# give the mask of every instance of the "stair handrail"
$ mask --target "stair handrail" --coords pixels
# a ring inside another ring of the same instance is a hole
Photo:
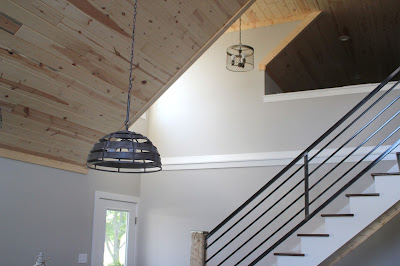
[[[246,207],[256,198],[268,188],[276,181],[285,173],[295,165],[298,161],[302,159],[319,144],[325,139],[357,111],[369,100],[374,96],[396,76],[400,71],[400,66],[395,70],[390,75],[348,112],[332,126],[322,135],[307,148],[303,151],[285,167],[269,181],[256,192],[247,200],[220,223],[214,228],[206,234],[206,239],[210,238],[213,235],[226,224],[241,211]],[[326,146],[318,151],[319,154]],[[314,154],[313,158],[316,156]],[[297,171],[301,169],[300,167]]]

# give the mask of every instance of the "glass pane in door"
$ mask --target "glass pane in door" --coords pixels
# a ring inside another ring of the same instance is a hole
[[[121,266],[126,265],[126,255],[128,227],[128,212],[124,211],[110,210],[106,210],[106,227],[104,249],[103,266]]]

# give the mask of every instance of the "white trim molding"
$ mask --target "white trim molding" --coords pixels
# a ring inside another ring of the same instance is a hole
[[[131,202],[137,204],[140,202],[140,198],[138,197],[133,196],[129,195],[119,194],[112,193],[100,191],[95,191],[95,202],[99,199],[112,200],[116,201]]]
[[[296,151],[268,152],[264,153],[253,153],[233,154],[219,155],[199,156],[177,157],[167,157],[162,159],[163,166],[163,170],[169,171],[174,170],[187,170],[208,169],[231,168],[259,167],[272,166],[284,166],[288,164],[299,155],[302,151],[298,150]],[[370,151],[374,147],[362,147],[349,157],[345,162],[357,162]],[[354,148],[344,148],[336,153],[327,163],[334,163],[339,162],[347,156]],[[326,149],[317,156],[314,160],[310,161],[311,164],[321,163],[331,155],[337,149]],[[365,159],[365,161],[373,161],[390,146],[386,145],[380,147]],[[396,160],[395,150],[383,159],[385,160]],[[319,151],[318,150],[314,150],[308,154],[310,158]],[[300,160],[297,164],[302,164],[304,160]]]
[[[369,93],[379,85],[379,83],[374,84],[367,84],[347,86],[335,88],[312,90],[295,92],[285,93],[281,93],[266,95],[263,96],[263,100],[265,103],[272,102],[277,102],[293,100],[306,99],[324,97],[343,95],[363,93]],[[390,89],[396,82],[389,82],[381,91],[386,91]],[[400,86],[398,86],[393,89],[400,89]]]

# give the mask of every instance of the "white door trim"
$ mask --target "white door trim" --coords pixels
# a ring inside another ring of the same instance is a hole
[[[100,202],[106,200],[128,204],[131,203],[136,205],[135,217],[138,219],[138,212],[140,199],[138,197],[126,195],[112,193],[100,191],[95,191],[94,204],[93,221],[92,238],[91,263],[92,266],[99,266],[95,264],[96,256],[103,256],[103,254],[97,254],[95,247],[95,243],[99,243],[101,235],[99,232],[104,229],[100,221],[95,218],[100,216],[103,210],[102,205]],[[138,232],[138,224],[135,225],[134,244],[134,265],[137,265],[137,252],[138,238],[137,239]]]

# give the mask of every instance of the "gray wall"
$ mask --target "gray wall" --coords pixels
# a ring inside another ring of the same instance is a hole
[[[79,174],[51,168],[8,159],[0,158],[0,266],[6,266],[33,265],[38,251],[43,251],[46,256],[50,256],[51,260],[47,265],[67,266],[78,265],[78,253],[87,253],[90,261],[93,215],[94,199],[94,194],[96,190],[135,196],[140,196],[140,176],[111,174],[90,170],[88,175]]]
[[[92,230],[94,202],[94,191],[101,191],[140,197],[140,175],[124,174],[116,174],[90,170],[88,175],[80,174],[33,164],[2,158],[0,156],[0,266],[6,266],[33,265],[36,261],[36,257],[39,251],[43,251],[46,257],[50,255],[51,259],[47,265],[67,266],[78,265],[78,253],[88,253],[88,261],[86,265],[90,265]],[[148,125],[147,120],[139,119],[132,126],[130,130],[147,135]]]

